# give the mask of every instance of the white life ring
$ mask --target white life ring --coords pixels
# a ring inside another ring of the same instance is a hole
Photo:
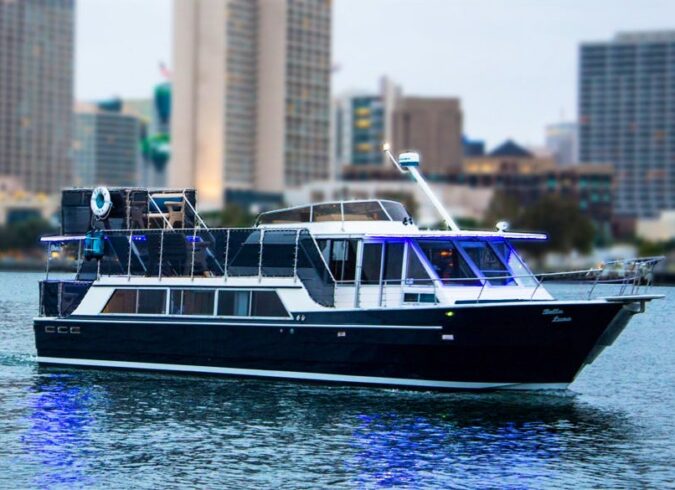
[[[90,202],[90,207],[94,215],[101,220],[107,217],[112,207],[111,195],[108,189],[102,185],[93,190]]]

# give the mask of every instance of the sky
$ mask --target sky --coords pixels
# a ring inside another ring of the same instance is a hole
[[[609,40],[617,31],[675,29],[675,0],[333,0],[333,63],[336,69],[332,89],[335,94],[351,90],[376,90],[381,76],[386,75],[402,86],[404,94],[460,97],[464,115],[464,131],[470,138],[485,139],[490,149],[509,137],[527,145],[542,145],[546,124],[576,119],[576,99],[578,47],[582,41]],[[171,64],[172,0],[77,0],[76,91],[78,99],[87,100],[118,96],[130,98],[149,97],[155,83],[162,81],[159,62]]]

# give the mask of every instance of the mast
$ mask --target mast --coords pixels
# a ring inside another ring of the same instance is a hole
[[[401,153],[398,160],[394,157],[390,150],[390,145],[386,142],[383,146],[383,150],[387,155],[397,169],[404,174],[409,173],[425,194],[449,228],[453,231],[460,231],[459,227],[433,192],[419,171],[420,155],[416,152],[409,152]]]

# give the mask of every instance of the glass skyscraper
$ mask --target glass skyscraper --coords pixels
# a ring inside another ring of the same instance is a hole
[[[655,32],[620,33],[612,41],[583,43],[580,49],[579,114],[580,160],[584,162],[611,163],[615,166],[615,214],[624,217],[644,218],[657,216],[661,210],[675,208],[675,31]]]
[[[0,0],[0,176],[12,176],[28,191],[53,193],[72,183],[70,151],[72,129],[74,42],[74,0]]]

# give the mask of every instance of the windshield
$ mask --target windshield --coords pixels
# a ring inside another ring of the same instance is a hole
[[[534,286],[538,283],[508,243],[502,239],[493,240],[469,239],[458,240],[440,239],[417,240],[418,246],[428,260],[433,269],[445,285],[481,285],[484,278],[490,285],[511,285]]]
[[[505,277],[511,275],[508,268],[492,248],[488,242],[482,241],[459,241],[459,245],[483,276],[487,278],[490,284],[503,285],[515,284],[514,279]]]
[[[461,255],[453,242],[442,240],[419,240],[418,244],[420,248],[429,261],[435,272],[445,285],[465,285],[480,286],[481,283],[473,272],[470,267]]]

